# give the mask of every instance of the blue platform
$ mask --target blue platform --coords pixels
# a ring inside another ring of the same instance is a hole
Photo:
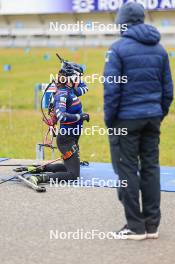
[[[10,159],[8,158],[0,158],[0,162],[2,162]]]
[[[89,166],[82,166],[81,169],[81,179],[80,177],[81,182],[77,182],[77,181],[73,184],[77,185],[86,186],[92,187],[90,186],[101,187],[105,187],[114,188],[118,187],[118,177],[114,172],[111,164],[109,163],[90,163]],[[175,167],[171,167],[165,166],[161,168],[161,191],[171,192],[175,192]],[[3,180],[8,179],[8,177],[4,177],[4,176],[1,171],[0,179]],[[9,178],[11,177],[10,175]]]
[[[109,163],[89,163],[91,164],[87,167],[82,167],[81,170],[81,177],[85,185],[88,180],[88,185],[96,186],[103,187],[101,186],[108,187],[116,187],[118,177],[117,176],[114,172],[111,164]],[[175,167],[168,167],[164,166],[166,167],[161,167],[161,191],[174,192],[175,192]]]

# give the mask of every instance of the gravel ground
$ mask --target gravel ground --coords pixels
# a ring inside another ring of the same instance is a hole
[[[96,232],[106,232],[114,231],[122,227],[125,223],[122,208],[116,197],[116,189],[104,188],[67,187],[63,188],[59,187],[52,188],[48,186],[46,193],[37,193],[21,184],[9,182],[0,186],[0,259],[2,264],[36,264],[34,263],[43,264],[77,264],[81,263],[88,264],[105,264],[109,263],[132,264],[164,263],[171,264],[175,261],[174,251],[175,245],[175,234],[174,230],[175,222],[175,193],[162,193],[162,220],[160,228],[160,238],[157,240],[147,240],[139,242],[122,240],[100,239],[97,236],[93,239],[71,239],[73,237],[60,239],[56,236],[61,232],[62,236],[66,232],[74,232],[78,230],[83,233],[93,230]],[[0,176],[12,174],[12,168],[6,167],[0,167]],[[16,160],[9,160],[5,164],[16,162]],[[55,237],[49,238],[52,230]],[[24,163],[24,160],[18,160],[19,163]]]

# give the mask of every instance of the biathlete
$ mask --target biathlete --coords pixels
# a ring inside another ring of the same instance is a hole
[[[84,72],[83,68],[79,65],[75,63],[67,62],[63,62],[61,68],[58,75],[57,90],[55,94],[52,99],[52,109],[50,112],[50,118],[43,121],[49,126],[53,126],[59,122],[60,124],[60,129],[56,139],[58,148],[62,155],[63,160],[63,164],[52,164],[45,166],[41,169],[36,169],[36,173],[40,173],[37,175],[31,175],[28,179],[32,182],[36,184],[47,182],[52,178],[53,180],[58,179],[58,181],[65,180],[65,181],[77,179],[80,175],[80,166],[79,147],[78,142],[81,135],[81,131],[83,126],[83,121],[89,122],[90,117],[88,113],[83,113],[82,108],[82,104],[79,97],[86,93],[88,90],[87,86],[80,79]],[[76,127],[76,134],[74,132]]]

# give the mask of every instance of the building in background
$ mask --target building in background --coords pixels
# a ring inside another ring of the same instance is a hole
[[[0,0],[0,47],[80,47],[88,46],[92,47],[101,46],[108,46],[117,38],[119,38],[119,31],[115,26],[115,17],[116,11],[125,0],[66,0],[62,1],[50,0]],[[140,0],[147,10],[146,19],[146,23],[156,26],[162,35],[162,44],[175,47],[175,1],[171,0]]]

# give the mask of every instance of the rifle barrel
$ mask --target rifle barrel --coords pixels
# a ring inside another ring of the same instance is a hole
[[[56,55],[61,62],[64,62],[64,60],[60,57],[58,53],[56,53]]]

